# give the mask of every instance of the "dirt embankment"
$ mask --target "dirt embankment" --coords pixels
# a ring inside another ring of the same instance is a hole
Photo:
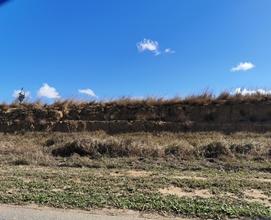
[[[193,103],[178,102],[174,103],[163,102],[159,103],[136,102],[124,103],[119,102],[101,103],[83,103],[79,104],[71,103],[63,103],[51,105],[4,105],[0,106],[0,132],[35,131],[49,131],[72,132],[103,130],[107,132],[115,133],[119,132],[158,131],[170,131],[174,132],[183,131],[223,131],[227,132],[240,131],[247,131],[262,132],[271,130],[271,100],[253,101],[232,102],[226,101],[225,102]]]

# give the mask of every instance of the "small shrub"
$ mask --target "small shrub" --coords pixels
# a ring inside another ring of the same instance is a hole
[[[267,150],[267,156],[270,160],[271,159],[271,148]]]
[[[219,100],[227,100],[231,97],[230,93],[226,92],[223,92],[219,95],[218,95],[216,99]]]
[[[90,153],[87,148],[87,147],[84,143],[77,141],[73,141],[75,142],[68,143],[63,146],[64,147],[59,147],[53,150],[52,153],[54,156],[69,157],[75,154],[77,154],[81,156],[85,156],[89,154],[91,154]]]
[[[231,153],[228,147],[223,144],[224,143],[219,142],[215,142],[213,143],[206,145],[208,146],[203,146],[201,150],[201,153],[203,157],[208,158],[215,158],[213,159],[219,158],[223,156],[230,156],[231,154]]]
[[[16,159],[16,160],[12,162],[12,164],[17,166],[22,165],[30,165],[29,161],[28,161],[25,159]]]
[[[159,155],[159,151],[157,149],[145,146],[135,143],[130,140],[124,140],[120,141],[109,138],[111,139],[102,140],[98,139],[80,140],[73,141],[52,150],[52,153],[54,156],[69,157],[76,153],[81,156],[88,156],[94,159],[104,156],[110,157],[114,157],[145,156],[156,157]]]
[[[45,142],[45,146],[48,147],[53,146],[55,144],[55,140],[53,139],[49,139]]]
[[[230,146],[230,149],[232,153],[237,154],[246,155],[250,153],[251,153],[251,152],[254,148],[255,147],[251,144],[237,145],[239,144],[234,144]]]
[[[215,96],[213,94],[207,91],[203,92],[202,94],[198,95],[194,95],[186,97],[183,101],[184,104],[199,105],[205,105],[210,104],[213,100],[214,102]]]
[[[195,154],[193,146],[188,143],[184,142],[182,143],[178,143],[172,144],[166,147],[165,150],[165,155],[168,156],[173,156],[180,159],[189,159],[193,158]]]

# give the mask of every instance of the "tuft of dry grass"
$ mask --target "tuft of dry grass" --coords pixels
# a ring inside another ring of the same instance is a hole
[[[183,103],[189,105],[206,105],[212,103],[216,98],[213,94],[207,91],[199,95],[195,95],[189,96],[184,99]]]
[[[194,146],[193,146],[186,141],[184,140],[179,140],[181,141],[176,141],[176,143],[173,143],[166,147],[165,146],[164,154],[165,152],[165,156],[172,156],[176,158],[178,158],[184,160],[194,159],[195,154],[196,155]]]
[[[232,154],[228,146],[224,144],[221,142],[213,142],[205,146],[202,146],[200,149],[201,156],[205,157],[203,158],[215,159],[223,157],[232,157]]]

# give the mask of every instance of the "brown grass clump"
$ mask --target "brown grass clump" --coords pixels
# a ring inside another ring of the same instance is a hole
[[[6,112],[10,107],[11,106],[6,103],[2,103],[1,105],[0,103],[0,110]]]
[[[232,155],[229,148],[224,144],[220,142],[214,142],[202,147],[201,149],[201,153],[204,158],[213,159],[215,159],[223,157],[231,157]]]
[[[69,100],[57,101],[50,106],[54,109],[56,109],[62,111],[67,111],[68,109],[75,108],[73,107],[79,108],[83,107],[86,103],[86,102],[78,100],[70,99]],[[87,104],[91,104],[95,103],[94,101],[90,103]]]
[[[97,139],[88,139],[78,140],[67,143],[63,146],[58,147],[52,151],[53,156],[69,157],[74,154],[77,154],[81,156],[87,156],[94,159],[104,156],[115,158],[113,157],[131,157],[136,156],[140,157],[148,155],[148,157],[156,157],[160,154],[157,149],[150,147],[143,146],[137,145],[129,140],[118,140],[111,138],[105,140]]]
[[[52,138],[51,138],[47,140],[46,141],[44,146],[48,147],[52,146],[56,143],[54,139]]]
[[[17,159],[13,161],[12,160],[12,164],[17,166],[22,165],[30,165],[29,161],[24,158],[20,158],[22,159]]]
[[[268,159],[270,159],[271,161],[271,146],[267,151],[267,155]]]
[[[88,145],[83,144],[85,143],[79,143],[81,142],[73,141],[75,142],[68,143],[66,144],[62,147],[57,148],[52,151],[52,153],[54,156],[69,157],[73,155],[73,154],[77,154],[81,156],[91,155],[91,153]]]
[[[231,94],[228,92],[222,92],[222,93],[218,95],[216,99],[219,101],[222,100],[222,101],[225,100],[223,101],[228,100],[231,98]]]
[[[250,153],[251,153],[254,148],[255,147],[251,144],[234,144],[230,146],[230,150],[235,154],[240,155],[246,155]]]
[[[194,147],[186,141],[182,141],[175,143],[171,144],[165,148],[165,155],[168,156],[174,156],[175,158],[182,159],[186,159],[184,160],[190,159],[194,157],[195,151]]]
[[[194,95],[186,97],[183,102],[184,104],[193,105],[205,105],[209,104],[215,100],[215,96],[211,93],[207,91],[202,94],[198,95]]]

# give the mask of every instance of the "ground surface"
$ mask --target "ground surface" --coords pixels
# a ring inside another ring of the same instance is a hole
[[[0,195],[0,202],[23,205],[32,204],[61,208],[73,208],[86,210],[90,210],[94,208],[106,208],[110,207],[120,209],[129,209],[141,211],[148,213],[153,212],[168,216],[223,218],[223,217],[239,217],[243,216],[252,217],[260,216],[271,217],[271,205],[270,201],[271,195],[271,173],[247,172],[227,172],[208,169],[199,171],[157,170],[142,171],[142,170],[73,168],[55,168],[20,166],[14,167],[6,166],[2,166],[0,173],[1,178]]]
[[[113,136],[102,133],[65,134],[28,133],[16,135],[1,135],[0,144],[0,203],[24,206],[29,205],[65,209],[77,209],[91,212],[97,209],[134,210],[144,214],[154,214],[166,217],[227,219],[225,218],[271,218],[271,183],[270,148],[271,134],[248,134],[248,133],[228,135],[217,133],[174,134],[164,133],[151,134],[145,133],[123,134]]]
[[[9,206],[0,206],[0,220],[131,220],[129,219],[138,220],[148,219],[151,220],[161,220],[161,218],[157,216],[140,216],[140,214],[136,212],[120,212],[116,215],[116,211],[97,211],[97,213],[88,212],[84,211],[72,210],[56,209],[36,207],[35,208],[31,207]],[[179,218],[171,218],[169,219],[182,220],[186,220]]]

